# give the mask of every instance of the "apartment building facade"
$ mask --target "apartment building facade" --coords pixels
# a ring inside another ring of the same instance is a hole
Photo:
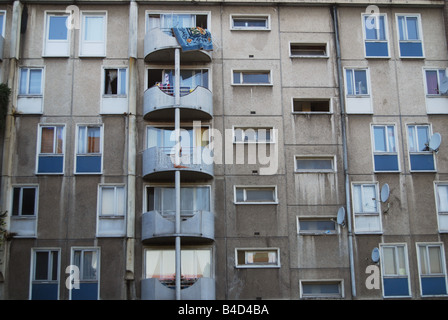
[[[5,230],[0,253],[0,298],[5,299],[116,299],[168,300],[173,299],[418,299],[447,297],[448,163],[446,144],[448,112],[447,77],[448,60],[445,1],[346,2],[281,1],[275,2],[225,1],[76,1],[0,1],[3,48],[0,79],[12,89],[3,141],[1,201]]]

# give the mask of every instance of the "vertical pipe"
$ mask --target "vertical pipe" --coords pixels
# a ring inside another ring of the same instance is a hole
[[[176,300],[181,300],[181,250],[180,227],[180,173],[179,169],[176,169],[175,174],[175,187],[176,201],[175,224],[176,241],[175,245],[176,267],[175,265],[176,273]],[[180,111],[179,107],[180,103],[180,49],[176,47],[175,52],[175,82],[174,87],[175,103],[175,137],[176,141],[175,160],[175,164],[176,166],[180,165],[180,154],[181,150],[180,145]]]

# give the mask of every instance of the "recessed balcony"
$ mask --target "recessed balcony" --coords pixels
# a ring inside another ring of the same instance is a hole
[[[182,279],[181,292],[181,300],[215,300],[215,280],[212,278],[203,277],[196,279],[191,279],[183,277]],[[141,281],[141,300],[175,300],[176,296],[175,283],[174,279],[168,279],[148,278]]]
[[[180,116],[183,121],[204,120],[210,120],[213,116],[213,96],[210,90],[202,86],[198,86],[192,90],[188,87],[182,87],[180,90],[180,105],[178,106],[180,109]],[[159,121],[164,120],[173,120],[175,115],[175,99],[173,90],[174,89],[156,85],[146,90],[144,94],[143,111],[145,120]]]

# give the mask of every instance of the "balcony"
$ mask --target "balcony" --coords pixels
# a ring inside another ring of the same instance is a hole
[[[182,278],[181,300],[215,300],[215,280],[212,278],[202,277],[197,279],[192,279]],[[148,278],[141,281],[141,300],[176,300],[176,295],[174,279],[164,280],[156,278]]]
[[[181,170],[181,181],[188,181],[209,180],[213,178],[214,174],[214,167],[211,149],[204,147],[189,148],[189,150],[184,150],[180,156],[180,164],[175,167],[175,155],[171,152],[173,148],[165,147],[151,147],[143,151],[143,177],[149,181],[157,180],[158,181],[174,181],[174,175],[176,170]]]
[[[182,242],[185,244],[191,241],[197,243],[214,241],[214,213],[207,211],[198,211],[185,216],[181,211],[180,237],[182,235]],[[143,214],[142,219],[142,242],[149,244],[155,241],[155,242],[159,244],[165,240],[168,242],[173,240],[175,235],[175,220],[174,213],[167,215],[163,215],[158,211],[151,211]]]
[[[144,40],[144,51],[145,61],[153,63],[162,62],[167,62],[172,63],[175,58],[175,49],[182,49],[177,40],[169,29],[153,28],[146,33]],[[181,63],[204,62],[211,62],[212,58],[210,53],[204,50],[184,51],[181,50],[180,59]]]
[[[186,88],[182,87],[180,90],[181,95],[180,100],[180,113],[181,119],[186,121],[199,120],[210,120],[213,116],[213,97],[211,91],[204,87],[199,86],[194,89]],[[164,120],[173,120],[175,111],[175,99],[173,90],[174,89],[156,85],[146,90],[144,94],[143,111],[145,120],[157,121]]]

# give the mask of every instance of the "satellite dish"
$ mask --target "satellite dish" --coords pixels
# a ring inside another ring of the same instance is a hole
[[[378,262],[380,257],[379,250],[376,246],[372,251],[371,255],[372,261],[376,263],[377,262]]]
[[[344,207],[340,207],[338,211],[337,218],[337,223],[340,225],[344,225],[345,223],[344,224],[345,216],[345,211]]]
[[[386,202],[388,200],[390,193],[390,189],[388,184],[386,183],[382,186],[381,191],[381,195],[380,193],[381,200],[382,202]]]
[[[430,149],[437,152],[440,146],[441,142],[441,135],[438,133],[434,133],[429,140],[429,144],[428,145]]]

